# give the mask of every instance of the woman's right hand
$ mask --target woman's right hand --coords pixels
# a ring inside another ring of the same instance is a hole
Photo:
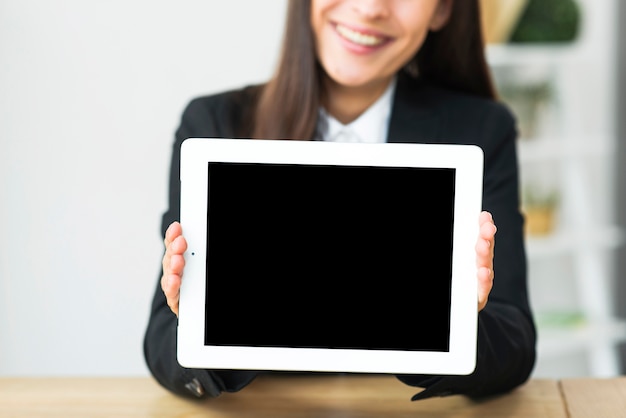
[[[163,274],[161,280],[161,287],[166,297],[168,305],[174,314],[178,315],[180,288],[185,264],[185,260],[183,255],[187,248],[187,243],[182,234],[182,228],[179,222],[174,221],[167,229],[164,237],[165,253],[162,260]]]

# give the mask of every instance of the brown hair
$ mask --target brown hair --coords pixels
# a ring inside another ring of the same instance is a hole
[[[281,54],[274,76],[262,89],[256,108],[252,136],[256,138],[275,139],[312,139],[315,135],[322,88],[322,69],[315,55],[315,42],[310,21],[311,0],[289,0]],[[431,32],[418,52],[406,66],[406,70],[414,76],[446,88],[494,99],[496,94],[485,55],[480,15],[479,0],[453,0],[452,11],[448,22],[439,32]]]

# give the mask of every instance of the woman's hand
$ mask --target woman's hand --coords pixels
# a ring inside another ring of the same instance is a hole
[[[493,267],[493,262],[495,242],[495,236],[497,229],[494,223],[491,213],[484,211],[480,213],[479,222],[479,236],[475,247],[476,253],[478,288],[478,310],[479,312],[486,306],[489,295],[493,285],[494,274]]]
[[[182,234],[181,223],[173,222],[166,231],[164,242],[166,251],[163,257],[163,274],[161,280],[161,287],[166,297],[168,305],[173,312],[178,315],[179,292],[185,263],[183,255],[187,248],[187,243]],[[489,212],[483,211],[479,218],[479,235],[476,245],[476,253],[478,288],[478,312],[486,306],[489,294],[492,288],[494,276],[493,261],[496,227]]]
[[[162,260],[163,274],[161,280],[161,287],[166,297],[168,306],[178,316],[179,299],[181,282],[185,264],[185,260],[183,255],[187,248],[187,243],[182,234],[182,228],[179,222],[173,222],[166,231],[164,240],[165,248],[165,253]]]

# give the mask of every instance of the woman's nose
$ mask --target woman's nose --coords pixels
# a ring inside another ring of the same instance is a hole
[[[385,18],[389,16],[389,5],[387,0],[352,0],[352,10],[359,14],[364,18],[370,20]]]

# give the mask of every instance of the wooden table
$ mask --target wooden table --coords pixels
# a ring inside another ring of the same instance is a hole
[[[0,378],[0,418],[39,417],[89,418],[106,417],[206,417],[210,418],[283,417],[367,418],[372,417],[475,417],[486,418],[493,417],[548,418],[591,417],[595,418],[626,417],[626,378],[596,379],[532,380],[508,394],[476,402],[461,396],[452,396],[411,402],[410,397],[421,389],[405,385],[392,376],[262,376],[236,394],[224,394],[218,398],[204,401],[187,400],[171,394],[149,378]]]

